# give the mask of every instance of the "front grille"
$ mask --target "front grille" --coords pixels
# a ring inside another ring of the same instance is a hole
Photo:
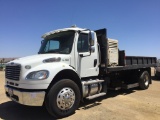
[[[20,76],[21,66],[18,64],[13,64],[9,65],[6,65],[5,74],[5,76],[7,79],[14,80],[18,81]]]

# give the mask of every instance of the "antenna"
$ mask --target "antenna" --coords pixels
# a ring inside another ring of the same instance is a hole
[[[73,28],[74,28],[78,27],[75,25],[70,26]]]

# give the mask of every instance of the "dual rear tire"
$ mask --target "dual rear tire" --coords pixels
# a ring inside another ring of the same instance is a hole
[[[142,72],[142,74],[140,76],[139,81],[139,85],[140,89],[144,90],[147,89],[148,89],[151,79],[149,73],[146,71]]]

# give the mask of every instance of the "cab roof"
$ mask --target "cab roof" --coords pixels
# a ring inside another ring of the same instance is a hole
[[[69,30],[77,31],[81,31],[86,29],[80,28],[73,26],[74,27],[60,29],[55,30],[48,32],[43,35],[42,34],[42,38],[44,38],[44,39],[51,35],[55,33],[58,33],[64,31],[71,31]]]

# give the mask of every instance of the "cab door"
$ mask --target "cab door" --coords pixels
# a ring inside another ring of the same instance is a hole
[[[95,49],[92,50],[92,52],[90,52],[89,39],[89,34],[87,33],[80,33],[78,39],[77,44],[78,60],[78,72],[80,76],[80,77],[84,77],[97,76],[99,72],[98,63],[98,58],[97,60],[98,56],[97,56],[98,54],[97,47],[95,43],[95,39],[94,42],[94,46],[91,47]]]

